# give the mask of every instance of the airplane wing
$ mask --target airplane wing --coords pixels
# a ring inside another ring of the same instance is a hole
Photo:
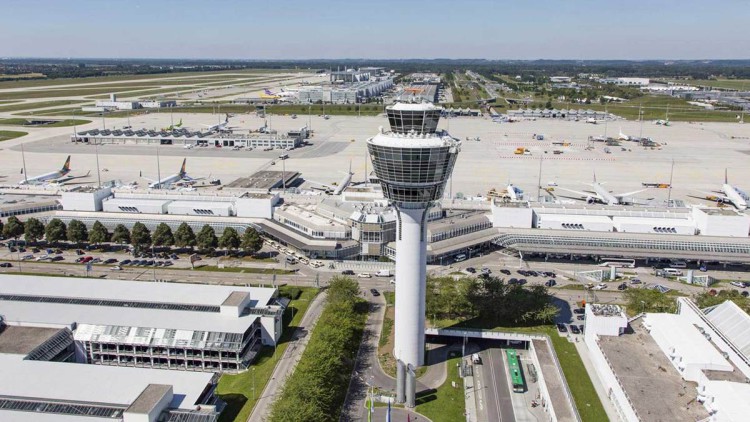
[[[556,187],[555,189],[557,190],[561,190],[572,193],[582,196],[587,197],[596,197],[596,194],[594,193],[589,192],[577,191],[560,187]]]
[[[87,178],[91,175],[89,170],[85,175],[77,176],[69,176],[61,178],[55,179],[54,182],[62,185],[73,180],[78,179]]]
[[[316,189],[335,190],[336,186],[312,180],[306,179],[305,180],[315,185],[317,185],[311,188]]]
[[[616,194],[613,196],[619,197],[617,198],[629,197],[636,194],[643,192],[648,190],[648,188],[644,189],[643,189],[631,192],[628,192],[620,194]]]

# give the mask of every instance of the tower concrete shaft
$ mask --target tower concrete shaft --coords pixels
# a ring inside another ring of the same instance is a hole
[[[381,129],[379,134],[368,140],[368,146],[374,169],[383,189],[384,196],[391,201],[397,212],[395,335],[394,356],[408,367],[416,368],[424,364],[426,273],[426,214],[431,205],[442,198],[446,182],[450,176],[460,148],[460,141],[437,129],[441,109],[431,104],[399,104],[385,108],[392,129],[386,132]],[[399,388],[406,381],[402,379],[399,381]]]

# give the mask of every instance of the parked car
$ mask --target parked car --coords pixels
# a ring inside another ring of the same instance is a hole
[[[374,289],[370,289],[370,291],[372,295],[378,297],[376,296],[380,296],[380,294],[377,289],[372,288]]]
[[[173,264],[173,262],[169,260],[168,260],[164,262],[164,266],[166,267],[168,266],[172,266]]]
[[[129,259],[124,259],[126,260],[121,261],[120,265],[128,265],[132,263],[133,262]]]
[[[580,332],[579,328],[575,325],[571,324],[570,327],[570,329],[571,333],[576,334],[580,334]]]
[[[577,308],[573,310],[573,313],[578,314],[584,314],[585,312],[585,308]]]
[[[585,320],[585,315],[577,315],[576,318],[577,320],[581,321]]]
[[[511,273],[512,272],[506,269],[503,269],[499,271],[501,272],[501,273],[505,275],[510,275]]]
[[[627,289],[628,287],[628,285],[624,282],[619,285],[618,285],[617,289],[621,291],[623,291]]]
[[[745,284],[743,282],[737,281],[734,281],[730,282],[731,285],[739,288],[746,288]]]
[[[476,273],[476,269],[472,267],[467,267],[465,270],[470,273],[472,274]]]
[[[544,284],[548,287],[552,287],[556,285],[557,284],[555,280],[551,279],[550,279]]]
[[[343,275],[355,275],[354,271],[352,270],[344,270],[340,273]]]
[[[64,257],[60,255],[59,255],[52,257],[50,260],[53,262],[61,261],[64,260]]]
[[[372,277],[371,274],[367,273],[360,273],[356,275],[358,276],[356,277],[361,278],[370,278]]]
[[[0,267],[3,268],[9,268],[13,267],[11,263],[7,262],[2,262],[4,263],[0,263]]]
[[[114,258],[111,258],[107,259],[102,263],[106,264],[110,264],[118,262],[118,260]]]
[[[556,325],[558,330],[560,333],[564,333],[568,331],[566,326],[564,325],[566,324],[558,323]]]
[[[640,284],[643,282],[640,279],[636,278],[635,278],[630,281],[631,284]]]
[[[113,266],[111,269],[111,270],[116,271],[121,271],[122,269],[118,264],[117,266]]]

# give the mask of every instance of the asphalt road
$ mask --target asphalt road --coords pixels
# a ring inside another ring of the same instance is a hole
[[[515,421],[512,402],[510,397],[511,393],[507,379],[507,372],[502,356],[502,350],[492,348],[479,352],[483,363],[480,365],[474,365],[475,378],[478,382],[474,386],[481,391],[476,397],[479,402],[477,407],[480,420],[504,422],[510,422]]]
[[[291,375],[302,355],[305,349],[311,333],[316,323],[322,312],[326,294],[321,292],[312,302],[293,335],[292,340],[274,369],[271,378],[260,396],[248,420],[252,422],[261,422],[266,419],[272,403],[276,398],[289,375]]]

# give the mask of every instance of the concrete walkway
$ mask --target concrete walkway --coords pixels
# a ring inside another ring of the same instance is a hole
[[[274,369],[271,378],[262,392],[248,419],[251,422],[261,422],[267,418],[271,405],[283,386],[288,376],[292,373],[305,349],[311,333],[316,323],[322,312],[326,296],[326,292],[322,292],[315,297],[294,333],[291,340],[284,353]]]

